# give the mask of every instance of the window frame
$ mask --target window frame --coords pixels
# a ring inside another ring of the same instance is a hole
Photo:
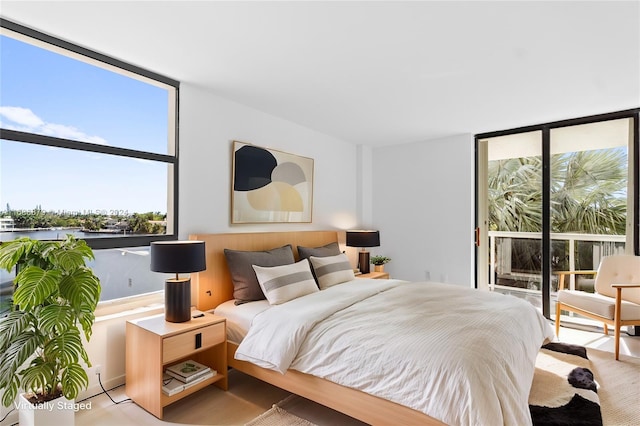
[[[24,37],[52,46],[57,53],[64,54],[78,60],[84,61],[94,66],[100,66],[96,61],[104,65],[106,69],[115,72],[122,70],[128,74],[132,73],[147,79],[173,87],[175,91],[174,104],[170,106],[169,117],[169,138],[173,140],[173,146],[169,145],[168,154],[163,154],[113,146],[102,145],[1,128],[0,129],[0,139],[17,142],[112,155],[123,157],[161,162],[172,166],[172,178],[167,184],[167,233],[162,235],[142,235],[102,238],[87,238],[86,242],[93,249],[102,249],[147,246],[153,241],[170,240],[178,240],[179,174],[179,81],[170,78],[52,36],[7,20],[0,17],[0,28],[11,31]]]
[[[627,197],[632,197],[631,210],[626,213],[632,217],[627,219],[627,236],[632,233],[631,240],[627,239],[627,251],[636,255],[640,255],[640,108],[630,109],[552,122],[499,131],[483,133],[475,135],[475,216],[476,232],[487,225],[481,223],[481,215],[479,211],[480,195],[479,183],[481,166],[479,162],[487,160],[483,156],[480,140],[528,132],[540,131],[543,164],[542,175],[542,188],[543,192],[542,209],[542,268],[541,272],[542,280],[542,313],[547,318],[551,318],[550,306],[551,278],[552,267],[551,262],[551,223],[550,200],[551,170],[548,165],[551,157],[551,130],[560,128],[620,119],[629,119],[631,123],[628,165],[630,169],[629,182],[632,190],[627,193]],[[485,250],[484,246],[475,245],[475,287],[479,288],[480,279],[479,274],[480,270],[479,255],[479,250]]]

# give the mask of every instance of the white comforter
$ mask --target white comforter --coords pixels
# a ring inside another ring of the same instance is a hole
[[[536,354],[544,341],[553,337],[552,328],[540,313],[527,302],[514,297],[468,289],[453,285],[436,283],[411,283],[394,280],[354,280],[271,308],[256,316],[248,333],[237,349],[236,358],[284,373],[290,368],[319,377],[387,399],[423,412],[450,425],[531,425],[528,396],[533,377]]]

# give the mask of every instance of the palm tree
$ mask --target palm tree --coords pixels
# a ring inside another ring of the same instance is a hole
[[[583,232],[595,234],[624,235],[626,223],[626,193],[627,157],[625,151],[618,149],[605,149],[601,150],[584,151],[552,156],[552,187],[551,191],[552,215],[552,231],[561,233],[576,232]]]
[[[619,149],[604,149],[602,150],[583,151],[552,155],[551,160],[552,183],[551,188],[551,224],[552,232],[577,232],[597,234],[623,235],[625,231],[626,217],[626,152]],[[540,232],[542,225],[542,164],[540,156],[489,161],[489,229],[499,231]]]

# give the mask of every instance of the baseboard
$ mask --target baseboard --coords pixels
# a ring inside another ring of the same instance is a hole
[[[103,390],[100,386],[99,382],[97,380],[91,383],[89,387],[84,391],[80,393],[76,399],[76,401],[79,401],[96,396],[105,392]],[[108,391],[117,387],[125,385],[125,374],[120,376],[101,381],[104,388]]]

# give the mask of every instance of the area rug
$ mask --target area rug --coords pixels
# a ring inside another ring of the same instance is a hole
[[[536,368],[529,398],[529,402],[533,425],[567,425],[602,426],[603,422],[598,391],[599,386],[594,376],[594,367],[588,358],[586,348],[581,346],[559,343],[550,343],[542,347],[536,359]]]
[[[620,354],[620,361],[615,361],[613,353],[587,348],[587,354],[593,366],[594,374],[600,386],[598,393],[601,405],[603,424],[607,426],[627,426],[640,425],[640,358]]]
[[[244,425],[247,426],[317,426],[312,423],[296,416],[279,407],[278,404],[274,404],[271,409]]]

